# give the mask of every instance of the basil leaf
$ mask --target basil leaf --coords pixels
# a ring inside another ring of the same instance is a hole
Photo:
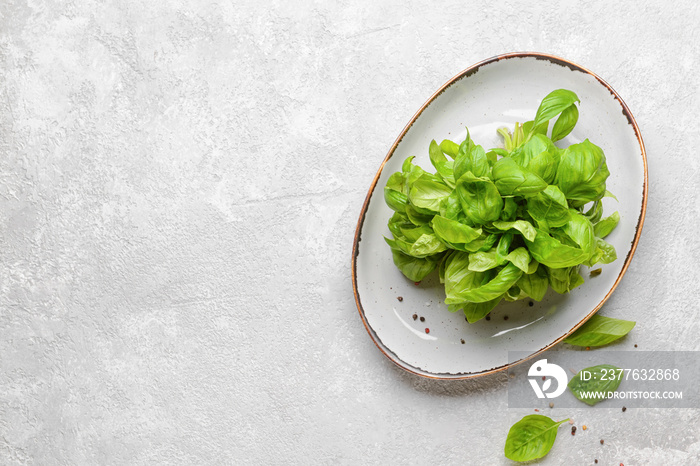
[[[437,169],[439,164],[447,161],[447,159],[440,148],[440,147],[435,140],[432,140],[429,146],[429,155],[432,165]]]
[[[603,364],[586,368],[577,373],[568,383],[568,387],[575,396],[581,401],[592,406],[609,397],[612,392],[616,391],[622,381],[623,370],[615,366],[607,364]]]
[[[574,105],[570,105],[569,107],[565,108],[553,126],[551,140],[555,142],[564,138],[570,133],[578,121],[579,115],[578,108]]]
[[[521,290],[523,292],[536,301],[541,301],[544,297],[549,287],[549,280],[544,266],[540,265],[533,274],[524,274],[516,283]]]
[[[606,193],[606,179],[610,175],[602,149],[586,139],[583,143],[571,145],[562,153],[555,180],[555,184],[559,187],[568,200],[577,200],[585,203],[601,199]]]
[[[571,209],[569,221],[562,227],[565,234],[570,238],[590,257],[595,252],[596,246],[596,241],[593,226],[587,218],[575,210]]]
[[[584,280],[579,273],[580,266],[573,266],[566,268],[555,268],[545,267],[551,288],[556,292],[560,294],[565,294],[584,283]]]
[[[526,416],[512,426],[508,433],[504,449],[504,453],[507,458],[516,461],[522,462],[537,459],[545,456],[550,451],[554,444],[559,426],[569,419],[556,422],[546,416],[536,414]]]
[[[440,148],[442,152],[453,159],[456,158],[459,151],[460,145],[457,144],[450,140],[443,140],[440,144]]]
[[[460,292],[477,288],[484,282],[488,281],[493,273],[485,272],[476,272],[469,270],[469,254],[461,252],[457,252],[452,254],[449,261],[446,266],[444,275],[446,296],[456,295]],[[461,304],[467,301],[467,299],[456,299],[449,302],[446,299],[446,304]]]
[[[565,244],[541,230],[537,229],[537,234],[534,241],[530,242],[525,238],[525,242],[533,258],[539,262],[551,268],[567,268],[580,264],[590,257],[590,254],[577,247],[573,247]]]
[[[517,267],[526,274],[528,272],[530,260],[530,255],[525,247],[519,247],[506,255],[505,259],[510,262]]]
[[[450,195],[453,190],[441,182],[435,181],[425,177],[421,177],[415,181],[411,187],[408,195],[408,199],[413,206],[420,210],[438,213],[440,208],[440,201]]]
[[[406,175],[402,172],[394,172],[387,181],[386,188],[405,194],[407,194],[405,187]]]
[[[580,101],[577,95],[571,91],[563,89],[559,89],[551,92],[543,99],[536,113],[533,125],[536,127],[564,111],[569,107]]]
[[[591,318],[571,335],[563,341],[567,343],[576,346],[591,347],[603,346],[613,342],[623,337],[633,329],[637,322],[607,317],[595,314]]]
[[[483,272],[497,267],[500,265],[499,258],[495,248],[485,252],[478,251],[469,255],[469,262],[468,269],[475,272]]]
[[[544,152],[558,153],[558,149],[549,138],[542,134],[535,134],[521,146],[512,151],[510,157],[523,168],[529,168],[533,159]]]
[[[592,266],[596,264],[609,264],[617,259],[617,255],[614,246],[599,238],[596,238],[596,246],[595,251],[591,257],[586,263],[587,266]]]
[[[392,248],[392,254],[393,262],[402,273],[410,280],[414,282],[419,282],[424,279],[427,275],[435,269],[437,265],[437,261],[426,258],[415,258],[401,252]]]
[[[553,185],[549,185],[546,189],[532,197],[527,198],[527,210],[530,216],[539,223],[554,227],[562,226],[568,222],[570,215],[569,207],[566,198],[559,188]]]
[[[420,212],[409,203],[405,207],[405,213],[409,221],[413,224],[418,226],[427,224],[431,221],[434,216],[434,213],[426,214]]]
[[[507,263],[498,273],[495,277],[486,283],[480,286],[464,287],[460,289],[453,289],[446,293],[447,296],[445,302],[447,304],[454,304],[468,301],[476,303],[490,301],[503,294],[522,277],[523,272],[511,263]],[[485,272],[471,272],[476,274]]]
[[[454,173],[455,179],[461,178],[465,173],[470,172],[477,177],[486,177],[490,170],[490,166],[484,150],[480,145],[475,146],[473,145],[464,145],[464,151],[460,146],[460,151],[454,163]]]
[[[528,170],[521,167],[511,157],[506,157],[501,159],[493,166],[492,173],[496,187],[502,196],[521,195],[534,194],[547,188],[547,183],[541,178]]]
[[[466,318],[469,323],[474,323],[482,319],[497,306],[502,299],[502,295],[492,299],[494,300],[478,303],[473,303],[469,302],[465,303],[462,308]]]
[[[408,203],[408,197],[404,194],[398,191],[385,187],[384,190],[384,198],[387,205],[393,210],[397,212],[406,212],[406,206]]]
[[[608,217],[602,219],[594,225],[594,230],[595,236],[600,238],[604,238],[610,234],[614,230],[618,224],[620,220],[620,216],[617,211]]]
[[[513,197],[504,198],[504,206],[502,211],[500,215],[500,220],[505,221],[510,221],[514,219],[518,206],[517,202],[515,201]]]
[[[544,151],[532,158],[527,166],[527,169],[544,180],[548,184],[552,183],[555,178],[559,160],[558,154],[556,152]]]
[[[470,171],[459,178],[456,188],[463,211],[470,220],[477,225],[481,225],[491,221],[498,220],[503,206],[503,201],[498,190],[491,180],[487,178],[474,176]]]
[[[495,221],[491,224],[497,229],[506,231],[511,229],[515,229],[521,233],[523,237],[531,241],[534,241],[536,234],[536,230],[530,222],[523,220],[518,220],[516,221],[507,222],[503,221]]]
[[[432,226],[435,232],[436,236],[445,242],[451,245],[456,245],[469,243],[480,237],[482,233],[482,229],[475,229],[460,222],[437,215],[432,218]]]

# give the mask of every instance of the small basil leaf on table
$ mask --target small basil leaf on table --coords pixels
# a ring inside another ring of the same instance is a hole
[[[594,347],[603,346],[613,342],[623,337],[633,329],[637,322],[611,318],[596,314],[570,336],[563,341],[574,346],[587,346]]]
[[[529,415],[524,417],[510,428],[506,441],[504,449],[504,453],[506,457],[512,460],[520,462],[528,461],[544,457],[552,448],[556,439],[559,426],[569,419],[565,419],[557,422],[546,416],[540,415]]]
[[[586,368],[577,373],[568,383],[568,387],[575,396],[581,401],[592,406],[609,397],[610,393],[616,391],[621,382],[623,371],[619,368],[615,366],[607,364],[603,364]]]

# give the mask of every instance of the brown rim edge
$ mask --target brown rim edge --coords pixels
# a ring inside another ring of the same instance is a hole
[[[609,298],[618,285],[627,270],[638,245],[646,213],[648,189],[648,171],[645,147],[639,128],[634,117],[624,101],[608,83],[590,70],[568,60],[549,54],[534,52],[513,52],[488,58],[473,65],[454,76],[442,86],[422,105],[405,126],[389,150],[373,179],[364,201],[355,232],[351,262],[352,286],[357,308],[365,328],[378,349],[390,360],[399,367],[408,372],[428,379],[445,380],[465,380],[496,373],[531,359],[561,342],[575,331],[596,313]],[[361,239],[361,232],[370,200],[387,161],[391,158],[399,144],[412,125],[422,113],[440,94],[457,81],[478,71],[482,66],[505,59],[514,58],[528,58],[528,57],[545,60],[591,75],[605,87],[621,105],[623,113],[634,131],[641,150],[644,174],[641,212],[636,227],[634,240],[620,272],[612,287],[596,307],[568,332],[550,344],[536,351],[527,357],[490,369],[479,372],[450,374],[451,373],[435,374],[411,366],[381,344],[378,337],[368,323],[361,303],[357,286],[357,278],[356,259],[359,253],[359,243]]]

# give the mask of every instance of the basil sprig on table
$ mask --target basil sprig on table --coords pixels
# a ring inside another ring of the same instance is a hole
[[[516,125],[512,133],[503,128],[498,130],[504,140],[504,147],[486,150],[472,140],[468,132],[461,144],[447,140],[430,143],[429,154],[435,173],[428,172],[413,163],[413,156],[405,159],[401,171],[391,175],[384,189],[385,202],[395,212],[387,224],[393,238],[384,238],[391,249],[394,263],[407,278],[418,283],[437,268],[446,292],[446,303],[450,311],[463,310],[469,323],[483,319],[503,298],[509,301],[526,298],[541,301],[549,287],[563,294],[582,284],[584,280],[579,271],[581,265],[607,264],[617,259],[615,248],[603,239],[615,228],[620,218],[618,212],[603,218],[602,198],[611,195],[605,187],[609,174],[603,150],[588,140],[561,149],[554,144],[569,134],[578,120],[578,97],[572,91],[561,89],[552,92],[543,99],[533,120]],[[549,120],[556,118],[549,138],[548,134]]]
[[[546,416],[540,415],[528,415],[523,418],[512,426],[508,433],[504,449],[505,456],[512,460],[521,462],[528,461],[540,458],[546,455],[551,449],[556,439],[558,427],[569,419],[556,422]]]

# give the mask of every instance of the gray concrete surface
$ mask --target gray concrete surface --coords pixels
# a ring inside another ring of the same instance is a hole
[[[626,1],[622,2],[351,2],[97,1],[63,2],[8,0],[0,8],[0,464],[510,464],[501,454],[507,429],[526,412],[507,408],[506,384],[501,376],[451,383],[418,379],[393,366],[372,344],[355,309],[350,280],[350,255],[356,220],[369,183],[394,138],[428,96],[455,73],[484,58],[511,51],[534,50],[563,56],[600,74],[623,96],[639,123],[648,151],[650,190],[646,225],[635,259],[604,313],[639,321],[628,341],[646,349],[700,350],[698,307],[700,133],[698,122],[700,87],[700,12],[695,2]],[[555,410],[552,417],[570,416],[591,427],[573,438],[565,431],[543,464],[672,464],[697,464],[700,460],[700,410],[632,410],[581,409]]]

